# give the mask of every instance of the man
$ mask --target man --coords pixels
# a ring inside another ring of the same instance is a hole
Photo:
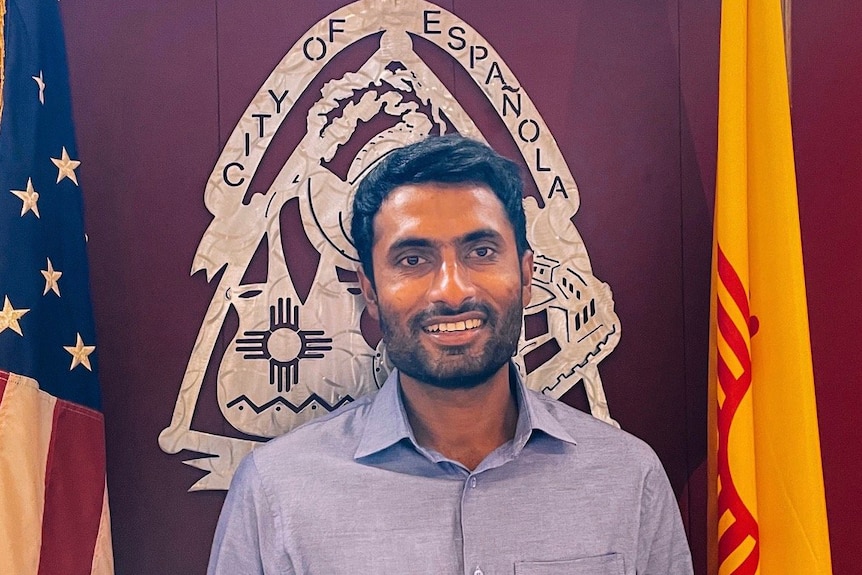
[[[676,502],[662,467],[652,450],[639,440],[574,409],[526,389],[510,359],[516,350],[524,307],[529,301],[533,258],[526,237],[519,168],[483,144],[456,136],[431,138],[392,152],[361,182],[353,202],[352,235],[361,261],[360,282],[370,315],[378,319],[394,370],[379,392],[276,439],[247,456],[236,473],[217,528],[209,567],[210,574],[470,574],[474,575],[637,574],[673,575],[693,572]]]

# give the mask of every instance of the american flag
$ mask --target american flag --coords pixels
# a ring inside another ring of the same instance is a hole
[[[78,180],[80,165],[74,137],[65,49],[57,0],[0,0],[0,81],[3,85],[0,100],[0,574],[53,574],[114,573],[105,477],[104,427],[97,376],[98,351],[90,301],[81,191]]]

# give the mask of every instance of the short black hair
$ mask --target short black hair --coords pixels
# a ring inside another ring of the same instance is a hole
[[[373,244],[373,220],[384,201],[393,190],[401,186],[430,183],[449,184],[471,184],[483,186],[491,190],[503,204],[508,219],[513,228],[519,257],[530,249],[526,234],[526,220],[522,202],[523,186],[518,165],[499,154],[484,143],[455,134],[441,136],[433,136],[390,152],[360,182],[353,200],[351,227],[352,239],[365,273],[373,284],[372,248]]]

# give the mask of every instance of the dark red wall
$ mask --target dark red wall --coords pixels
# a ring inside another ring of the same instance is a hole
[[[118,574],[203,573],[223,492],[185,492],[202,473],[180,463],[192,454],[167,455],[158,448],[157,435],[169,422],[187,360],[215,285],[189,273],[196,245],[211,218],[203,203],[203,189],[227,136],[274,65],[310,26],[346,1],[295,0],[119,3],[106,0],[63,0],[79,145],[108,436],[108,473]],[[574,221],[585,240],[597,276],[611,285],[624,336],[618,348],[599,366],[613,415],[625,428],[648,441],[663,459],[683,510],[699,573],[705,565],[705,472],[706,352],[711,211],[714,181],[719,0],[669,0],[665,2],[473,0],[438,2],[476,28],[499,52],[546,120],[580,188],[581,208]],[[806,0],[793,2],[793,99],[801,210],[828,499],[836,572],[850,574],[859,562],[858,490],[850,478],[859,476],[859,434],[850,418],[862,395],[851,388],[859,372],[862,307],[851,290],[860,285],[860,235],[850,220],[859,211],[853,185],[862,179],[858,122],[862,69],[859,11]],[[446,68],[434,69],[477,118],[491,118],[492,111]],[[213,410],[196,419],[219,432],[228,428]],[[492,135],[507,145],[499,129]]]
[[[803,1],[792,3],[792,115],[812,345],[834,573],[857,574],[862,560],[862,499],[858,481],[862,476],[862,436],[857,415],[862,412],[862,392],[858,386],[862,375],[862,246],[862,105],[862,8],[858,3]]]

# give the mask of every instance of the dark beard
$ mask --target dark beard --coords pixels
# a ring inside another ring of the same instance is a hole
[[[439,305],[414,316],[409,322],[409,327],[405,330],[387,320],[388,315],[384,309],[380,308],[380,324],[390,361],[401,372],[421,382],[443,389],[469,389],[484,383],[509,361],[516,351],[522,323],[522,302],[518,297],[504,312],[502,317],[486,305],[479,303],[469,303],[457,309]],[[433,358],[419,342],[422,331],[422,324],[427,317],[453,315],[480,310],[485,316],[486,327],[492,334],[482,349],[471,354],[468,346],[449,348],[443,358]],[[447,362],[446,358],[460,357],[460,361]]]

